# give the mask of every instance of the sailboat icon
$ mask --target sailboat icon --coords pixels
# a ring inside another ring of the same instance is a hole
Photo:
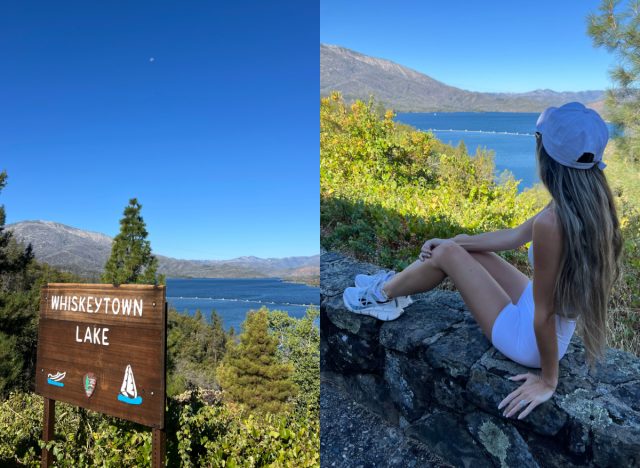
[[[130,404],[138,405],[142,403],[142,397],[138,396],[133,373],[131,365],[127,365],[124,376],[119,395],[117,396],[118,400],[125,403]]]

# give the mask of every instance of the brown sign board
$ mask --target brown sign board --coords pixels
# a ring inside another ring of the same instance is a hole
[[[51,283],[41,289],[41,293],[36,372],[36,392],[46,398],[64,402],[159,429],[164,429],[165,400],[166,312],[166,294],[164,286],[141,285],[120,285]]]

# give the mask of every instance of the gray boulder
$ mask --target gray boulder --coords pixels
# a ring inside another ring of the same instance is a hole
[[[457,292],[435,291],[420,295],[398,320],[386,322],[347,311],[342,302],[342,293],[358,273],[373,273],[380,269],[374,265],[359,262],[335,252],[323,252],[321,256],[321,362],[323,372],[339,374],[354,399],[429,448],[455,466],[599,466],[640,466],[640,359],[623,351],[608,349],[604,360],[591,371],[586,364],[583,343],[575,334],[567,352],[561,361],[559,385],[552,399],[539,406],[523,420],[505,418],[497,407],[501,400],[520,385],[507,377],[532,371],[506,358],[486,339]]]

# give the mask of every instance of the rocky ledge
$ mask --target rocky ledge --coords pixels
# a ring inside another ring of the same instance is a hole
[[[539,406],[523,420],[505,418],[497,408],[498,403],[521,384],[506,378],[532,370],[512,362],[495,349],[483,335],[458,293],[438,290],[414,297],[415,302],[395,321],[383,322],[371,317],[351,313],[343,307],[342,293],[358,273],[374,273],[379,267],[359,262],[334,252],[324,252],[321,257],[321,367],[323,372],[341,379],[341,385],[360,403],[429,448],[455,466],[546,467],[596,466],[603,467],[640,466],[640,359],[628,353],[612,349],[607,350],[604,360],[591,371],[585,363],[584,349],[580,337],[574,336],[568,351],[561,361],[559,385],[552,399]]]

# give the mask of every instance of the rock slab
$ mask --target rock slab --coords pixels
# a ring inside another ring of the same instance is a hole
[[[640,465],[640,359],[628,353],[612,349],[607,350],[603,361],[591,371],[586,364],[584,349],[580,338],[575,334],[566,354],[561,361],[559,385],[552,399],[539,406],[523,420],[505,418],[497,408],[498,403],[521,384],[508,380],[509,376],[533,371],[506,358],[486,339],[457,292],[434,291],[418,296],[398,320],[387,322],[349,312],[342,303],[342,293],[358,273],[373,273],[380,269],[374,265],[359,262],[335,252],[322,252],[321,257],[321,372],[339,376],[353,398],[407,435],[421,442],[454,466],[542,467],[555,466],[631,467]]]
[[[364,467],[413,468],[449,468],[453,466],[444,462],[436,455],[422,444],[406,436],[402,430],[377,415],[372,414],[356,402],[332,379],[323,378],[321,385],[321,443],[320,447],[321,463],[322,467],[351,468]]]

